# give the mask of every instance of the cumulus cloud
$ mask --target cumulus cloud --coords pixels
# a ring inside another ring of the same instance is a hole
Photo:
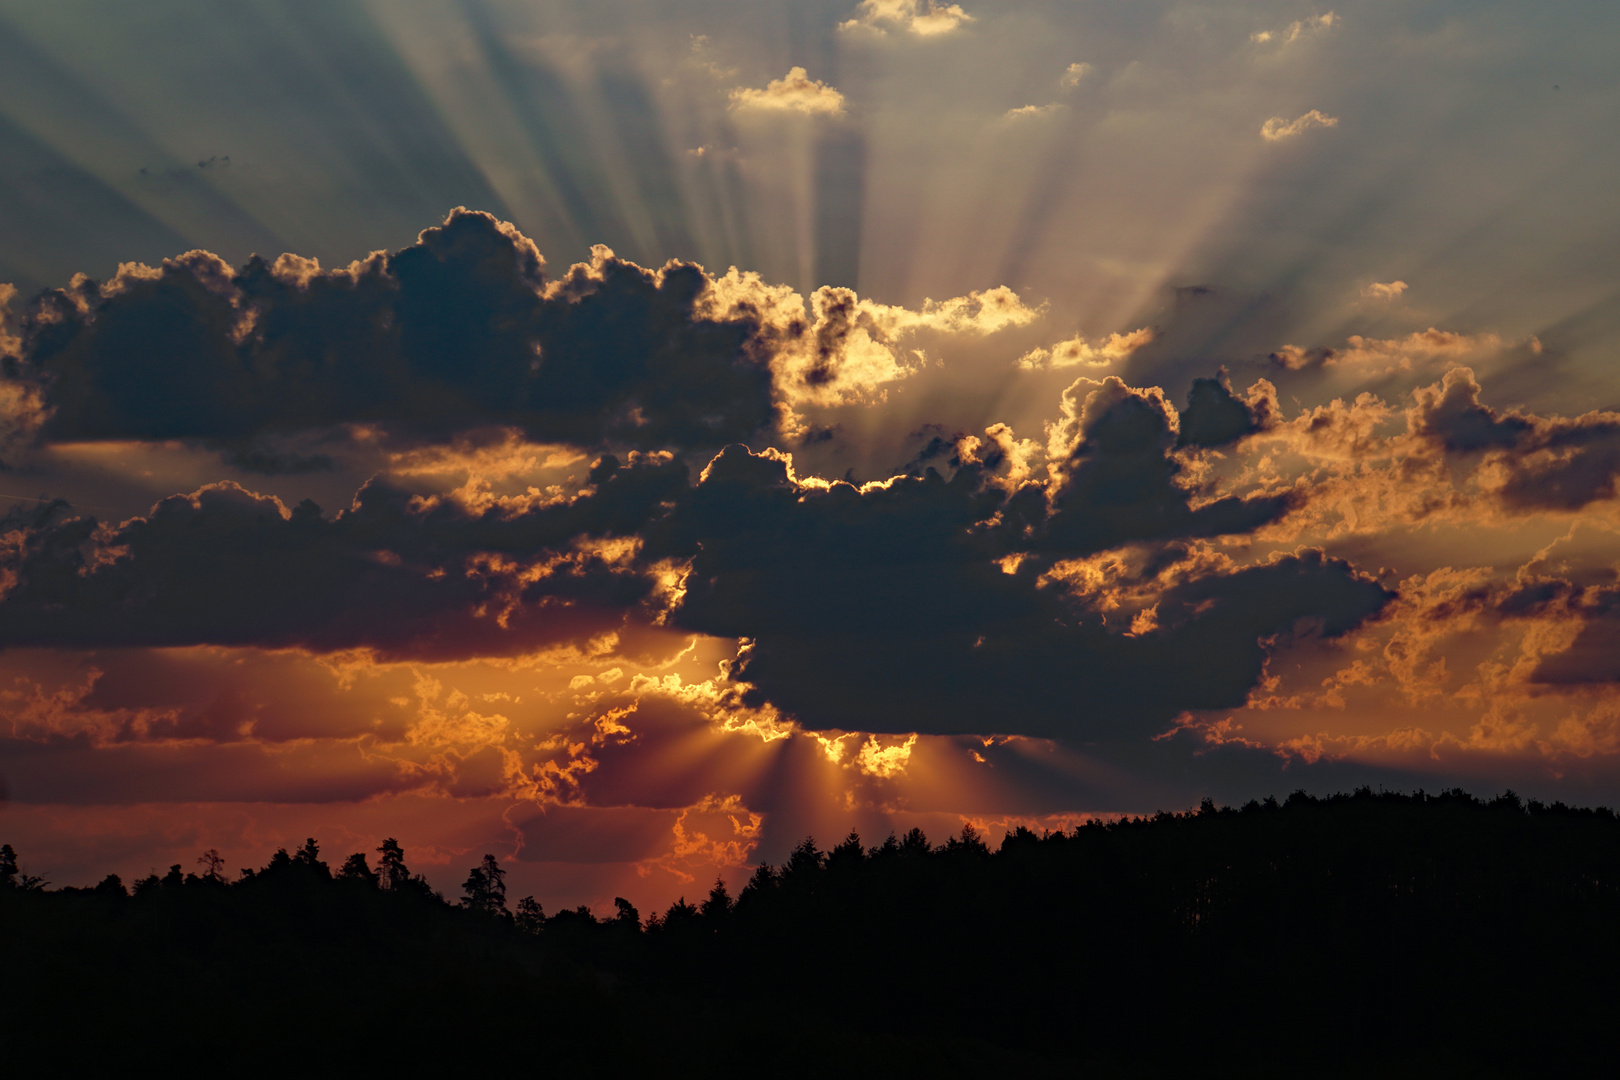
[[[105,286],[83,279],[39,296],[26,318],[21,363],[8,370],[4,385],[43,398],[42,437],[49,441],[196,440],[243,449],[277,433],[364,424],[403,437],[434,437],[493,423],[519,427],[537,440],[595,446],[608,441],[644,447],[726,442],[769,425],[773,418],[769,361],[747,348],[754,328],[742,322],[714,322],[693,310],[709,279],[699,267],[675,262],[651,272],[596,248],[592,259],[551,280],[532,241],[489,215],[458,210],[403,251],[377,254],[338,270],[322,271],[315,261],[285,255],[271,263],[256,257],[236,272],[214,256],[195,252],[153,268],[126,266]]]
[[[686,467],[665,455],[621,465],[610,457],[598,463],[586,494],[512,513],[496,507],[475,513],[448,499],[419,499],[373,482],[359,493],[353,506],[328,520],[312,502],[292,508],[227,482],[160,501],[148,515],[108,528],[59,504],[13,510],[0,523],[0,641],[7,645],[94,646],[250,645],[335,651],[364,648],[386,656],[442,658],[522,654],[555,645],[635,632],[626,620],[651,623],[659,591],[658,570],[634,561],[637,533],[687,487]]]
[[[950,33],[965,24],[976,20],[958,4],[940,4],[935,0],[862,0],[852,18],[838,25],[843,32],[864,31],[881,34],[891,28],[923,37],[932,37]]]
[[[1335,25],[1340,21],[1332,10],[1289,23],[1286,28],[1277,31],[1263,30],[1251,34],[1250,40],[1255,43],[1280,45],[1292,43],[1307,35],[1327,30]]]
[[[1223,370],[1217,377],[1195,379],[1189,392],[1188,405],[1181,413],[1177,441],[1177,446],[1221,447],[1233,443],[1246,436],[1269,430],[1277,426],[1281,418],[1274,385],[1263,379],[1257,380],[1241,399],[1234,394],[1226,374]]]
[[[1049,479],[1045,520],[1036,525],[1025,517],[1024,526],[1030,544],[1042,550],[1081,556],[1138,541],[1248,533],[1283,516],[1294,503],[1289,494],[1216,498],[1194,507],[1192,491],[1185,485],[1184,465],[1171,451],[1177,445],[1181,416],[1158,388],[1136,389],[1111,375],[1099,383],[1082,377],[1063,394],[1064,419],[1049,430]],[[1208,438],[1215,442],[1229,442],[1251,428],[1247,423],[1235,430],[1228,417],[1209,417],[1211,392],[1200,386],[1190,407],[1198,421],[1192,441]],[[1008,511],[1026,513],[1022,505]]]
[[[1019,357],[1016,362],[1018,367],[1028,370],[1081,366],[1104,367],[1128,358],[1133,352],[1154,340],[1155,332],[1150,326],[1125,333],[1113,333],[1093,344],[1079,335],[1057,343],[1048,348],[1036,348]]]
[[[1398,299],[1409,287],[1405,281],[1396,280],[1388,283],[1371,282],[1361,290],[1364,298],[1388,301]]]
[[[784,458],[732,447],[710,464],[692,498],[675,516],[672,535],[692,538],[692,572],[674,620],[693,630],[748,639],[731,677],[747,685],[749,700],[769,701],[811,728],[892,732],[1013,732],[1065,738],[1110,737],[1166,720],[1194,700],[1241,700],[1264,660],[1260,636],[1291,629],[1300,618],[1318,618],[1329,634],[1342,632],[1384,605],[1386,593],[1316,553],[1289,557],[1274,565],[1170,589],[1160,598],[1161,630],[1128,638],[1060,587],[1041,587],[1035,564],[1009,575],[992,557],[1034,543],[1046,495],[1042,485],[1024,487],[1006,501],[977,468],[962,468],[949,482],[933,473],[862,487],[798,483]],[[1136,535],[1168,533],[1140,498],[1122,498],[1127,469],[1086,480],[1063,479],[1046,544],[1078,552]],[[1118,399],[1090,421],[1087,455],[1144,456],[1130,393],[1116,390]],[[1070,511],[1113,523],[1068,537],[1055,518]],[[1201,677],[1185,681],[1174,674],[1181,662],[1197,663]],[[983,529],[998,508],[1021,521]],[[1161,460],[1170,443],[1161,428],[1154,445]],[[1193,514],[1186,525],[1223,527]]]
[[[8,447],[35,441],[188,440],[222,448],[236,467],[266,474],[332,467],[331,455],[274,453],[267,440],[293,433],[359,429],[397,441],[447,440],[474,428],[509,427],[534,442],[586,447],[711,448],[795,424],[794,405],[864,402],[921,366],[903,340],[920,332],[976,336],[1027,324],[1043,313],[1003,286],[908,309],[861,299],[848,289],[822,288],[808,298],[734,269],[717,279],[693,264],[673,262],[654,272],[617,257],[605,247],[553,279],[531,241],[489,215],[458,210],[408,248],[327,272],[314,260],[287,255],[234,270],[217,257],[196,251],[153,268],[127,264],[104,286],[83,278],[39,297],[23,322],[15,363],[0,375],[0,417]]]
[[[1328,116],[1315,108],[1291,121],[1281,116],[1271,117],[1263,123],[1260,132],[1263,139],[1274,142],[1292,138],[1313,127],[1335,127],[1339,122],[1337,118]]]
[[[1269,641],[1307,619],[1332,636],[1382,608],[1386,594],[1345,564],[1304,552],[1252,568],[1190,560],[1186,540],[1251,532],[1290,511],[1288,494],[1242,498],[1201,492],[1182,455],[1266,429],[1275,400],[1258,389],[1240,400],[1220,378],[1197,386],[1183,415],[1156,389],[1135,389],[1114,378],[1070,387],[1044,478],[1022,458],[1037,451],[1002,429],[958,442],[949,480],[932,470],[861,486],[796,476],[787,454],[729,446],[692,482],[684,464],[667,454],[597,462],[582,493],[478,506],[449,497],[413,497],[373,481],[336,517],[222,484],[161,501],[150,513],[112,528],[57,505],[13,512],[0,529],[0,640],[9,645],[72,647],[213,645],[367,651],[382,658],[447,660],[524,654],[586,640],[610,640],[632,653],[637,635],[662,627],[742,641],[730,678],[743,707],[773,709],[807,727],[840,731],[1033,734],[1062,739],[1123,735],[1190,709],[1241,701],[1266,660]],[[1170,545],[1156,565],[1184,568],[1141,586],[1150,616],[1112,623],[1094,595],[1047,569],[1129,544]],[[434,706],[417,739],[465,757],[493,746],[485,780],[456,765],[459,784],[509,785],[501,713]],[[1008,298],[988,294],[915,312],[872,312],[900,323],[992,326],[1021,314]],[[530,779],[553,798],[571,798],[583,757]],[[865,751],[872,776],[896,774],[906,753],[876,742]],[[1188,682],[1173,672],[1195,656],[1203,674]]]
[[[1075,62],[1068,65],[1059,79],[1059,83],[1062,88],[1069,89],[1076,87],[1094,70],[1093,65],[1087,62]]]
[[[1509,508],[1519,512],[1580,510],[1589,504],[1614,498],[1620,470],[1620,413],[1599,410],[1571,418],[1548,418],[1520,413],[1501,414],[1480,402],[1481,388],[1471,368],[1459,367],[1447,371],[1439,384],[1418,389],[1407,418],[1410,431],[1455,455],[1487,455],[1480,467],[1481,481]]]
[[[845,99],[840,92],[823,81],[810,79],[805,68],[794,65],[783,78],[770,81],[764,89],[741,87],[733,89],[728,96],[732,110],[754,110],[804,113],[808,115],[841,116],[845,110]]]
[[[865,300],[848,288],[823,286],[806,299],[789,287],[768,284],[757,274],[732,269],[714,281],[699,303],[716,320],[742,322],[757,328],[754,347],[770,358],[778,398],[788,406],[847,404],[874,399],[888,385],[917,371],[923,358],[902,348],[905,339],[922,332],[978,336],[1032,323],[1044,313],[1046,306],[1030,307],[1005,285],[938,302],[928,298],[917,310]]]

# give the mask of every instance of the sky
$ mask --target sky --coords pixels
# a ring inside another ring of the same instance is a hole
[[[331,859],[398,837],[412,866],[450,895],[486,851],[546,906],[662,905],[781,858],[802,839],[1006,829],[1360,786],[1498,791],[1581,804],[1620,803],[1620,142],[1620,73],[1611,62],[1620,11],[1598,2],[1167,3],[418,0],[0,0],[0,836],[57,886],[142,876],[216,848],[235,869],[314,836]]]

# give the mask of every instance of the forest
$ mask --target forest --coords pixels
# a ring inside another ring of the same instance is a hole
[[[499,860],[486,854],[452,900],[412,873],[397,841],[328,863],[314,838],[232,878],[215,852],[128,885],[111,875],[93,888],[55,888],[26,872],[10,844],[0,848],[0,1036],[9,1066],[60,1069],[200,1064],[241,1073],[389,1068],[591,1075],[1181,1076],[1503,1076],[1595,1073],[1610,1055],[1620,963],[1620,821],[1612,811],[1448,791],[1440,794],[1359,791],[1325,797],[1306,795],[1089,824],[1041,835],[1019,828],[993,849],[969,826],[937,845],[917,829],[870,846],[854,833],[825,849],[807,837],[781,866],[761,865],[734,898],[723,884],[645,917],[625,898],[611,912],[545,911],[530,897],[508,898]]]

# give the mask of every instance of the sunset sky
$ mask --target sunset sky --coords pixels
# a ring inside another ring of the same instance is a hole
[[[233,871],[314,836],[333,860],[398,836],[413,867],[451,895],[485,851],[547,906],[664,905],[816,837],[1009,828],[1363,785],[1620,803],[1620,66],[1620,8],[1593,2],[1078,3],[903,0],[231,0],[0,0],[0,700],[0,837],[56,886],[138,877],[217,847]]]

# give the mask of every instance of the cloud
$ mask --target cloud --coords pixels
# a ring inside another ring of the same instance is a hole
[[[1265,495],[1246,500],[1231,496],[1211,500],[1195,508],[1183,478],[1184,464],[1171,453],[1178,440],[1179,414],[1158,388],[1133,389],[1113,375],[1099,383],[1082,378],[1064,392],[1064,420],[1050,429],[1047,517],[1037,526],[1026,522],[1031,548],[1073,556],[1095,553],[1132,542],[1247,533],[1283,516],[1294,504],[1291,495]],[[1199,421],[1195,438],[1236,439],[1229,419],[1209,416],[1211,391],[1200,386],[1190,407]]]
[[[839,24],[839,31],[849,32],[862,30],[882,34],[887,27],[902,30],[923,37],[932,37],[947,34],[976,19],[957,4],[941,4],[934,0],[862,0],[856,10],[855,17]]]
[[[1155,331],[1149,326],[1125,333],[1114,333],[1092,345],[1078,335],[1047,348],[1037,348],[1020,356],[1016,362],[1018,367],[1028,370],[1080,366],[1103,367],[1128,358],[1133,352],[1154,340]]]
[[[1271,362],[1288,371],[1297,371],[1314,366],[1352,368],[1359,377],[1382,376],[1405,373],[1440,363],[1454,363],[1462,359],[1489,360],[1511,351],[1531,356],[1539,355],[1543,348],[1539,340],[1533,337],[1521,342],[1512,342],[1493,332],[1473,334],[1430,328],[1396,338],[1371,338],[1361,335],[1350,335],[1346,340],[1347,348],[1316,347],[1310,349],[1287,343],[1269,355]]]
[[[1054,430],[1049,479],[1016,481],[995,471],[1008,463],[997,441],[962,440],[951,480],[932,471],[861,486],[797,478],[788,455],[730,446],[706,467],[696,488],[657,533],[665,557],[692,560],[672,622],[693,631],[745,641],[731,674],[749,703],[773,705],[807,728],[880,732],[1019,733],[1064,739],[1109,738],[1165,720],[1193,700],[1241,701],[1265,660],[1259,627],[1290,632],[1302,618],[1334,636],[1381,608],[1390,594],[1318,553],[1293,554],[1263,568],[1188,562],[1187,538],[1249,532],[1288,512],[1289,496],[1194,499],[1176,455],[1178,415],[1158,390],[1135,390],[1114,378],[1100,384],[1082,380],[1064,396],[1068,423]],[[1133,544],[1170,544],[1142,587],[1141,608],[1155,607],[1151,618],[1114,621],[1094,593],[1071,587],[1066,561]],[[1217,382],[1188,405],[1201,430],[1188,443],[1224,443],[1265,425],[1275,399],[1257,395],[1252,409]],[[1188,681],[1160,668],[1179,647],[1208,653],[1199,678]],[[1237,423],[1222,407],[1243,411]]]
[[[1054,115],[1062,111],[1066,108],[1062,103],[1054,102],[1043,105],[1027,105],[1010,109],[1003,115],[1003,119],[1011,121],[1034,120]]]
[[[1273,117],[1265,121],[1260,130],[1261,137],[1268,141],[1280,141],[1294,137],[1313,127],[1335,127],[1339,122],[1337,118],[1328,116],[1315,108],[1289,122],[1285,117]]]
[[[806,68],[795,66],[783,78],[770,81],[764,89],[740,87],[733,89],[729,95],[730,107],[735,110],[741,109],[797,112],[809,115],[839,116],[845,111],[845,99],[839,91],[822,81],[809,79]]]
[[[446,498],[417,498],[378,483],[367,484],[351,507],[329,520],[309,501],[294,508],[227,482],[162,500],[147,514],[111,528],[72,514],[64,504],[14,510],[0,521],[0,644],[68,647],[213,645],[298,646],[321,652],[368,648],[381,656],[442,659],[525,654],[553,646],[636,633],[630,622],[651,622],[660,589],[658,568],[634,561],[634,536],[688,486],[686,466],[665,456],[638,459],[624,466],[607,457],[594,468],[585,494],[512,512],[502,507],[473,512]]]
[[[976,336],[1027,325],[1043,315],[1046,306],[1029,307],[1009,288],[1002,286],[938,302],[928,298],[918,310],[876,303],[842,287],[822,286],[806,300],[789,287],[769,285],[755,273],[732,270],[715,280],[700,301],[700,309],[719,321],[738,321],[756,327],[755,348],[769,357],[777,398],[788,406],[849,404],[873,400],[889,384],[913,374],[923,363],[918,354],[902,352],[902,341],[923,332]]]
[[[1177,446],[1219,447],[1229,445],[1244,437],[1276,427],[1280,420],[1275,387],[1265,379],[1257,380],[1242,400],[1235,396],[1224,370],[1215,378],[1195,379],[1189,392],[1188,407],[1181,411]]]
[[[747,349],[754,328],[743,322],[715,322],[693,310],[709,281],[700,267],[674,262],[655,272],[617,258],[606,247],[551,281],[532,242],[490,215],[457,209],[408,248],[324,272],[314,260],[284,255],[272,264],[256,257],[237,272],[213,255],[196,251],[153,268],[127,265],[105,286],[84,279],[40,295],[26,319],[22,362],[7,372],[8,394],[41,397],[45,416],[39,432],[46,441],[195,440],[245,451],[274,434],[361,424],[404,438],[428,438],[493,424],[516,426],[538,441],[651,447],[726,442],[772,424],[770,360]]]
[[[730,675],[746,685],[745,700],[771,703],[808,728],[904,733],[1014,733],[1081,741],[1138,734],[1199,703],[1242,702],[1265,661],[1260,639],[1312,618],[1332,636],[1380,609],[1388,595],[1341,565],[1312,554],[1170,588],[1159,595],[1160,629],[1131,638],[1060,586],[1042,587],[1035,569],[1008,574],[988,558],[970,525],[993,505],[968,477],[898,479],[880,488],[807,488],[794,484],[783,463],[732,448],[712,463],[688,510],[708,538],[697,553],[676,621],[696,631],[749,639]],[[1114,505],[1092,503],[1097,513],[1116,516]]]
[[[1075,62],[1068,65],[1059,80],[1060,87],[1067,89],[1074,88],[1094,70],[1093,65],[1087,62]]]
[[[1303,20],[1296,20],[1280,31],[1261,30],[1252,34],[1250,40],[1258,44],[1275,44],[1280,45],[1292,43],[1307,35],[1330,29],[1340,21],[1332,10],[1311,16]]]
[[[513,428],[533,442],[585,447],[712,448],[795,424],[793,405],[865,402],[921,365],[901,342],[916,333],[979,335],[1028,324],[1042,314],[1004,286],[908,308],[863,300],[847,289],[824,287],[808,297],[734,269],[716,279],[694,264],[673,262],[654,272],[617,257],[606,247],[552,279],[532,241],[489,215],[458,210],[410,247],[327,272],[314,260],[290,255],[233,269],[215,256],[195,251],[152,268],[128,263],[104,286],[82,278],[37,298],[17,340],[18,362],[0,374],[0,416],[12,449],[33,443],[186,440],[220,448],[238,469],[268,474],[328,470],[349,432],[407,444],[450,439],[476,428]],[[334,450],[293,454],[270,448],[273,439],[302,432],[332,433]]]
[[[1388,283],[1371,282],[1362,289],[1362,296],[1370,299],[1387,301],[1398,299],[1409,287],[1405,281],[1396,280]]]
[[[1620,413],[1599,410],[1571,418],[1546,418],[1517,412],[1503,415],[1480,402],[1481,387],[1470,368],[1459,367],[1448,370],[1439,384],[1418,389],[1407,418],[1411,433],[1439,445],[1449,455],[1486,455],[1479,474],[1487,489],[1513,511],[1577,511],[1592,503],[1615,498],[1620,469]]]

